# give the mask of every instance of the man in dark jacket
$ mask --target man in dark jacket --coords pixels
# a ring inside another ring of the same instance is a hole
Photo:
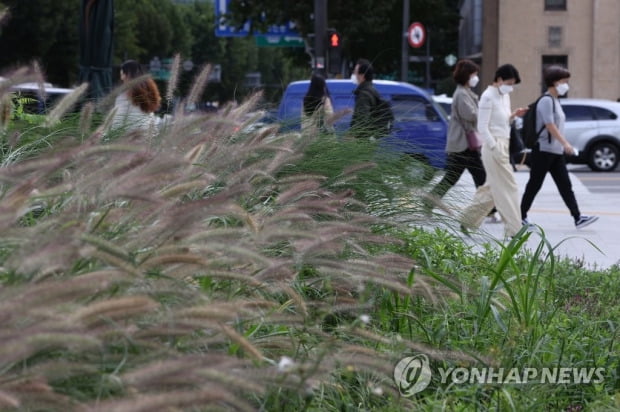
[[[359,86],[354,90],[355,98],[355,103],[351,123],[351,134],[355,137],[381,137],[381,132],[377,130],[373,123],[373,109],[377,103],[379,98],[379,94],[372,83],[373,79],[373,69],[371,63],[365,59],[358,59],[351,79]]]

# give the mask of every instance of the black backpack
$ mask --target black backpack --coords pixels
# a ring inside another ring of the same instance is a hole
[[[545,128],[544,124],[538,131],[536,128],[536,113],[537,105],[541,98],[548,96],[552,98],[553,104],[553,112],[555,115],[555,100],[550,96],[545,94],[541,96],[534,102],[528,105],[528,109],[523,118],[523,125],[521,131],[521,136],[524,144],[526,148],[533,148],[536,144],[541,134]],[[551,139],[550,135],[548,139]]]
[[[377,102],[373,109],[373,117],[376,129],[383,133],[388,134],[390,133],[394,120],[394,116],[389,102],[385,100],[378,96]]]
[[[394,121],[394,117],[390,103],[384,99],[375,91],[372,95],[375,100],[375,104],[371,110],[371,120],[372,128],[378,132],[380,137],[387,136],[390,132]]]

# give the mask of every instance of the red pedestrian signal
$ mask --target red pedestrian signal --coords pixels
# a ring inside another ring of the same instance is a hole
[[[342,72],[342,41],[340,33],[334,29],[328,29],[326,35],[327,33],[327,59],[328,63],[327,68],[328,73],[334,74],[338,74]]]
[[[338,33],[332,33],[329,40],[330,42],[330,47],[335,48],[339,47],[340,45],[340,37]]]

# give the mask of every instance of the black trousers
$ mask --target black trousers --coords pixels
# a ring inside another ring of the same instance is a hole
[[[537,144],[532,150],[531,154],[530,177],[526,186],[521,202],[521,214],[523,219],[527,219],[527,214],[533,202],[535,197],[541,188],[547,173],[550,173],[563,200],[575,220],[580,217],[580,212],[572,187],[566,164],[565,158],[563,154],[556,154],[540,151]]]
[[[483,185],[486,179],[486,175],[479,152],[468,149],[464,151],[455,153],[448,153],[446,163],[445,173],[442,179],[432,190],[431,194],[441,198],[445,195],[448,190],[453,187],[460,178],[466,169],[469,171],[473,178],[476,187]]]

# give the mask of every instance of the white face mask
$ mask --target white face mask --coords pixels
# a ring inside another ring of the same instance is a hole
[[[357,85],[359,83],[357,77],[357,76],[354,72],[351,76],[351,81],[355,84]]]
[[[568,83],[561,83],[555,86],[557,92],[559,96],[562,96],[566,94],[570,88]]]
[[[511,93],[514,89],[513,85],[503,84],[499,86],[499,90],[501,94],[507,94]]]
[[[476,75],[475,75],[471,77],[470,78],[468,82],[469,86],[472,88],[476,87],[476,86],[479,82],[479,77]]]

